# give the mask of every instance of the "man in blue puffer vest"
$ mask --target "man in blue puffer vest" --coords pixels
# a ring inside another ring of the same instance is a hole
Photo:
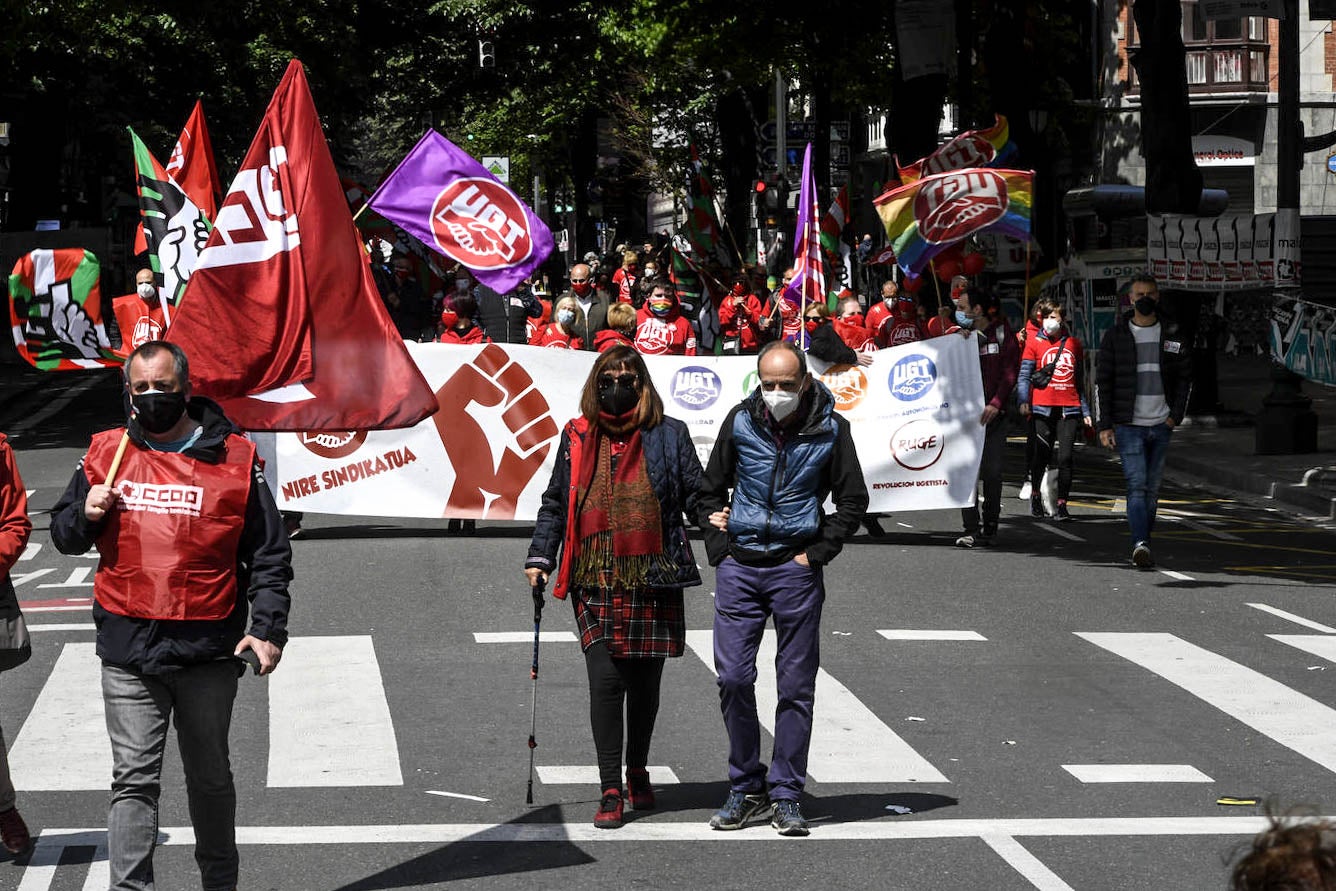
[[[790,342],[767,343],[758,354],[759,387],[734,408],[722,424],[702,484],[697,509],[710,563],[716,567],[714,654],[724,720],[729,737],[730,795],[709,824],[719,830],[742,829],[750,820],[772,813],[772,825],[783,835],[807,835],[809,830],[798,804],[805,782],[819,654],[819,626],[824,596],[823,569],[858,527],[869,500],[847,420],[835,413],[832,393],[808,374],[804,352]],[[760,731],[755,693],[756,659],[765,625],[773,614],[777,641],[777,704],[772,758],[769,772],[760,759]],[[822,506],[829,494],[836,512],[826,516]]]

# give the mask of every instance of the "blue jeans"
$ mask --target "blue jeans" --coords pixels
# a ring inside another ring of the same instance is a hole
[[[1127,483],[1126,511],[1133,545],[1150,541],[1156,515],[1159,489],[1172,428],[1163,423],[1155,426],[1117,425],[1115,429],[1116,446],[1120,454],[1123,472]]]
[[[230,766],[228,736],[239,674],[231,659],[202,663],[162,675],[149,675],[103,663],[102,688],[113,758],[112,796],[108,821],[108,847],[111,891],[150,891],[154,888],[153,855],[158,833],[158,805],[163,757],[169,724],[174,717],[186,781],[189,810],[196,837],[195,855],[205,891],[236,888],[239,861],[235,840],[236,796]],[[173,881],[174,887],[184,887],[184,882]]]
[[[789,561],[774,567],[746,566],[728,556],[717,566],[714,631],[714,655],[723,716],[729,739],[729,773],[731,790],[753,793],[764,791],[768,780],[770,797],[797,801],[805,785],[812,726],[815,685],[819,662],[819,625],[825,596],[822,570]],[[777,639],[776,668],[777,694],[773,751],[769,772],[760,759],[760,729],[755,692],[757,653],[767,621],[773,615]]]

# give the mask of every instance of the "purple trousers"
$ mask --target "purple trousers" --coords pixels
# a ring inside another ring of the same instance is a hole
[[[728,556],[716,568],[714,655],[724,721],[729,738],[729,774],[731,789],[751,793],[765,791],[768,782],[770,798],[798,800],[805,784],[812,725],[815,684],[819,661],[819,624],[825,595],[822,571],[790,561],[775,567],[745,566]],[[778,699],[774,727],[774,744],[769,772],[760,759],[761,731],[758,718],[755,690],[757,654],[766,624],[772,615],[777,638],[776,673]]]

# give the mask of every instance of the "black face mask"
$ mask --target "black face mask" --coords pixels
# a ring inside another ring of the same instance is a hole
[[[1144,296],[1137,299],[1134,303],[1134,310],[1145,317],[1156,313],[1158,303],[1156,299],[1148,296]]]
[[[620,416],[633,409],[639,403],[640,393],[638,387],[624,385],[616,381],[615,383],[600,383],[598,393],[600,408],[609,415]]]
[[[180,419],[185,412],[186,402],[185,394],[181,392],[167,393],[155,393],[136,393],[131,397],[132,405],[137,411],[136,419],[141,428],[148,433],[161,434],[171,429]]]

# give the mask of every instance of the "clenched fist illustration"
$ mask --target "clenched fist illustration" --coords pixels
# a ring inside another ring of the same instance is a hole
[[[433,419],[456,475],[447,503],[448,516],[513,520],[518,499],[548,455],[559,429],[552,417],[546,399],[536,387],[529,373],[496,344],[490,344],[469,364],[463,366],[444,382],[436,394],[440,406]],[[478,415],[497,414],[507,433],[494,428],[491,438],[478,420]]]

